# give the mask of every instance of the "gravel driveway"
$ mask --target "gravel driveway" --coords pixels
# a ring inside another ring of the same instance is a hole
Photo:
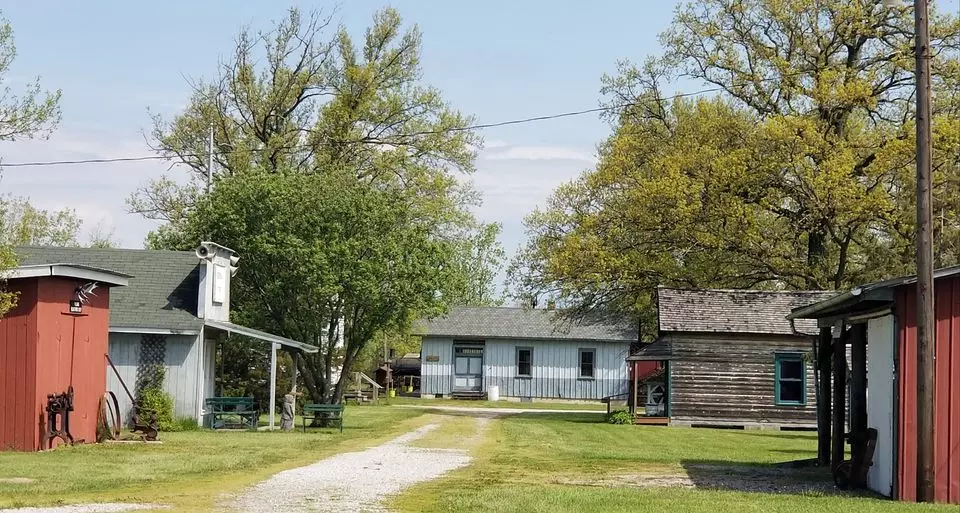
[[[410,443],[436,428],[437,424],[430,424],[376,447],[359,452],[339,454],[311,465],[281,472],[249,489],[228,506],[242,513],[347,512],[385,512],[382,502],[386,497],[395,494],[416,483],[434,479],[450,471],[468,465],[470,458],[463,449],[427,449],[411,447]]]

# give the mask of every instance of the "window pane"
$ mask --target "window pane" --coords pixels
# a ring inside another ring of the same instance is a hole
[[[803,362],[798,359],[782,359],[779,361],[780,367],[780,379],[786,379],[801,380],[803,376]]]
[[[522,362],[518,364],[518,374],[520,375],[527,376],[531,375],[531,367],[530,363],[526,362]]]
[[[531,351],[528,349],[519,349],[518,352],[518,361],[522,363],[531,363]]]
[[[780,381],[780,401],[785,402],[802,403],[804,398],[802,381]]]
[[[455,374],[466,374],[468,371],[468,362],[469,358],[463,357],[457,357],[455,361]]]
[[[594,377],[595,352],[591,350],[580,350],[580,377]]]
[[[586,363],[581,364],[580,377],[593,377],[593,368],[592,364]]]
[[[527,376],[531,375],[532,359],[532,349],[517,349],[517,374]]]
[[[469,359],[469,373],[475,375],[479,375],[482,373],[481,369],[482,359],[474,357]]]

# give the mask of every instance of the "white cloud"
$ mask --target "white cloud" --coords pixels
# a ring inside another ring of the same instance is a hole
[[[482,158],[488,160],[568,160],[584,162],[593,164],[597,161],[594,156],[579,150],[565,147],[555,146],[502,146],[490,148],[482,153]]]

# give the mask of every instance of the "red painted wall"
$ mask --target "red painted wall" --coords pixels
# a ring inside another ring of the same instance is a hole
[[[649,375],[657,370],[661,364],[659,361],[633,361],[633,366],[631,370],[630,379],[633,379],[634,374],[642,378]]]
[[[935,425],[934,445],[935,497],[938,502],[960,503],[960,278],[944,278],[935,282],[936,339],[935,395],[934,399]],[[899,403],[898,428],[897,499],[915,501],[917,497],[917,415],[916,286],[900,286],[896,296],[896,314],[899,325],[898,342],[898,385]]]
[[[22,290],[18,307],[0,321],[1,350],[4,354],[1,379],[5,384],[0,390],[0,448],[29,451],[41,449],[47,395],[65,392],[71,384],[74,388],[74,410],[70,415],[70,431],[75,440],[95,442],[99,402],[106,389],[105,357],[108,347],[109,305],[109,288],[99,287],[79,315],[69,313],[69,300],[75,298],[75,288],[85,281],[67,278],[50,277],[35,279],[10,281],[11,285]]]
[[[35,436],[39,429],[31,405],[32,401],[26,400],[35,396],[36,374],[36,353],[35,348],[37,328],[37,310],[36,305],[37,279],[9,281],[7,289],[20,295],[17,306],[0,319],[0,409],[0,450],[33,450],[35,443]]]

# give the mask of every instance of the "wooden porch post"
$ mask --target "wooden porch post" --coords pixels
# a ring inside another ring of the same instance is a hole
[[[817,359],[815,363],[819,380],[817,399],[818,454],[818,465],[825,467],[830,464],[831,456],[831,373],[832,334],[830,327],[820,328],[819,339],[814,343],[818,344],[816,355]]]
[[[844,436],[845,432],[846,388],[846,344],[849,339],[849,332],[842,327],[838,338],[833,339],[832,357],[833,381],[832,442],[832,470],[843,461],[845,444]]]
[[[850,338],[851,346],[851,372],[850,379],[851,383],[850,392],[850,432],[855,433],[862,433],[866,431],[868,423],[867,415],[866,394],[867,377],[866,354],[867,335],[866,324],[860,324],[852,325]],[[864,441],[858,437],[854,440],[857,445],[850,448],[857,451],[861,450]]]
[[[635,361],[632,364],[632,393],[631,414],[636,416],[637,412],[637,407],[638,395],[637,391],[638,383],[638,371],[639,363]]]

